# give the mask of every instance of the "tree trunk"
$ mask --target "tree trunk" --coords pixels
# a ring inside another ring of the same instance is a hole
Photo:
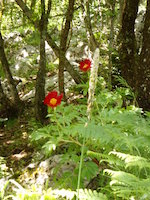
[[[147,0],[146,16],[145,17],[143,34],[142,49],[140,55],[138,56],[136,52],[136,47],[134,29],[135,21],[137,14],[139,0],[125,0],[125,5],[123,13],[122,21],[121,40],[121,45],[120,57],[123,77],[127,80],[128,84],[132,87],[137,94],[137,101],[140,107],[141,107],[145,110],[146,110],[150,111],[150,0]]]
[[[111,87],[112,83],[111,85],[112,79],[111,81],[112,75],[112,66],[113,68],[112,63],[112,54],[114,46],[114,31],[115,15],[115,8],[116,0],[113,0],[112,5],[111,3],[111,8],[112,16],[110,20],[110,26],[109,41],[109,68],[108,81],[108,85],[111,90],[112,85]]]
[[[126,79],[127,83],[134,89],[136,88],[135,84],[136,78],[136,46],[134,30],[135,20],[137,15],[139,0],[125,0],[125,2],[122,18],[122,26],[120,36],[120,43],[121,45],[120,52],[121,72],[124,79]]]
[[[18,109],[17,108],[7,97],[3,91],[3,89],[1,83],[1,78],[0,81],[0,117],[3,118],[7,118],[5,117],[10,118],[17,117],[18,113]]]
[[[118,20],[120,25],[122,25],[122,15],[124,8],[125,4],[125,0],[119,0],[119,11]]]
[[[43,103],[43,101],[45,97],[45,85],[46,67],[46,61],[45,44],[47,28],[48,18],[49,13],[48,12],[46,16],[45,5],[45,0],[41,0],[41,5],[42,11],[40,23],[40,61],[39,70],[37,76],[36,85],[35,102],[35,111],[36,119],[41,122],[44,122],[45,118],[47,114],[47,108]],[[50,8],[49,11],[50,13]]]
[[[17,91],[16,86],[11,73],[9,66],[9,64],[6,57],[4,50],[4,42],[0,31],[0,58],[2,65],[2,67],[5,73],[5,75],[8,81],[12,97],[12,101],[14,105],[15,104],[19,109],[21,105],[21,102]]]
[[[65,92],[64,87],[64,74],[65,58],[64,60],[67,48],[67,41],[68,37],[71,24],[73,18],[74,8],[75,0],[69,0],[68,7],[66,14],[66,18],[64,27],[62,27],[60,39],[60,48],[61,52],[60,50],[59,61],[59,76],[58,74],[59,80],[59,89],[60,93],[63,93],[64,95],[64,100],[66,100]]]
[[[58,80],[59,92],[62,93],[63,93],[63,98],[65,102],[66,100],[65,90],[64,77],[64,58],[63,60],[64,56],[64,55],[61,56],[60,54],[59,59],[59,65]]]
[[[39,25],[39,21],[38,20],[34,21],[33,13],[32,10],[29,9],[22,0],[15,0],[17,4],[18,4],[25,14],[34,25],[36,28],[40,29]],[[66,69],[69,73],[76,83],[81,83],[82,81],[82,80],[79,73],[74,69],[65,56],[64,57],[65,67]],[[48,43],[51,47],[58,58],[59,58],[59,55],[63,55],[63,54],[62,50],[58,47],[54,40],[52,39],[50,34],[48,32],[46,35],[46,39]]]
[[[147,6],[145,19],[143,35],[142,51],[141,51],[138,68],[137,85],[138,86],[137,89],[138,97],[137,99],[140,107],[143,107],[144,110],[146,110],[150,111],[150,0],[147,0]]]

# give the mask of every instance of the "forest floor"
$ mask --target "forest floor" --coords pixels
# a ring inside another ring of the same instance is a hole
[[[0,128],[0,157],[4,158],[5,162],[6,160],[6,165],[8,169],[8,171],[11,175],[11,178],[18,178],[21,174],[24,168],[28,165],[29,165],[32,159],[34,151],[34,149],[29,141],[29,132],[32,132],[28,129],[30,129],[27,118],[22,116],[21,118],[5,121],[4,126]]]

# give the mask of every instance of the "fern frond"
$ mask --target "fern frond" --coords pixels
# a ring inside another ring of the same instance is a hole
[[[138,178],[132,174],[126,172],[120,171],[115,171],[107,169],[103,171],[107,173],[111,176],[112,180],[119,181],[117,182],[121,184],[122,182],[122,185],[130,185],[132,188],[133,183],[136,184],[134,183],[138,183],[140,182],[139,178]],[[112,185],[112,182],[111,183]]]
[[[87,139],[91,139],[95,141],[95,139],[97,143],[100,142],[107,144],[107,143],[111,142],[113,138],[112,134],[111,134],[107,131],[104,129],[106,128],[100,125],[97,125],[93,122],[89,122],[87,127],[84,126],[84,124],[80,124],[74,125],[70,127],[69,126],[67,131],[69,135],[76,136],[78,135],[82,137]]]
[[[132,174],[121,171],[115,171],[107,169],[103,171],[111,176],[111,180],[110,185],[112,188],[115,194],[117,194],[118,197],[122,197],[125,199],[129,199],[129,197],[133,196],[138,198],[143,196],[144,195],[148,195],[149,197],[150,191],[150,178],[144,179],[140,179],[134,175]]]
[[[102,153],[99,153],[91,151],[87,151],[87,155],[93,158],[95,158],[99,160],[99,163],[106,162],[112,165],[120,166],[124,166],[124,163],[116,158],[110,155]]]
[[[114,151],[112,151],[108,154],[112,155],[111,154],[115,155],[119,158],[125,162],[126,166],[125,166],[126,168],[134,166],[138,166],[140,168],[138,169],[146,168],[150,168],[150,163],[146,158],[138,156],[134,156],[129,154],[126,154]]]
[[[95,191],[84,189],[85,190],[81,189],[79,191],[79,199],[82,200],[107,200],[107,198],[104,194],[100,193],[98,193],[98,192],[94,190]]]
[[[107,198],[104,194],[100,193],[98,193],[95,189],[94,191],[85,189],[79,189],[79,195],[78,199],[81,200],[107,200]],[[52,194],[57,198],[62,197],[70,200],[74,198],[76,195],[77,197],[78,192],[73,191],[69,190],[62,189],[60,190],[52,190]]]

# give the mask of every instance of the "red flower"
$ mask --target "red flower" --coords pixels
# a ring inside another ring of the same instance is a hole
[[[86,59],[80,62],[80,67],[79,65],[80,69],[81,70],[85,72],[89,70],[90,70],[91,66],[91,61],[88,59]]]
[[[51,91],[53,92],[49,92],[47,96],[46,96],[44,100],[44,104],[53,108],[58,106],[59,105],[60,105],[63,95],[64,94],[58,95],[57,91]]]

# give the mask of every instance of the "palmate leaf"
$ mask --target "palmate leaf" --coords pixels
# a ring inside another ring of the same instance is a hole
[[[56,149],[57,143],[59,143],[55,140],[50,141],[52,140],[49,140],[49,141],[45,143],[42,147],[42,150],[43,148],[45,153],[48,157],[52,152],[53,151],[57,150]]]
[[[82,168],[82,172],[81,176],[84,180],[86,178],[89,182],[91,179],[91,178],[95,177],[99,172],[99,168],[98,167],[95,163],[91,161],[86,161],[88,162],[84,162]]]
[[[145,168],[150,168],[150,162],[145,158],[139,156],[135,156],[128,154],[126,154],[114,151],[112,151],[108,154],[112,155],[111,154],[115,155],[119,158],[125,162],[125,166],[126,168],[134,166],[138,166],[140,169]]]
[[[50,136],[50,130],[48,126],[45,127],[40,129],[38,129],[38,130],[33,132],[30,137],[32,141],[35,140],[35,141],[38,140],[46,138],[49,138]]]
[[[115,171],[107,169],[103,171],[111,176],[111,180],[110,184],[115,194],[117,194],[117,196],[122,197],[125,199],[129,199],[129,197],[133,196],[138,198],[144,196],[142,195],[146,195],[150,194],[150,178],[144,179],[140,179],[134,175],[132,174],[121,171]]]

